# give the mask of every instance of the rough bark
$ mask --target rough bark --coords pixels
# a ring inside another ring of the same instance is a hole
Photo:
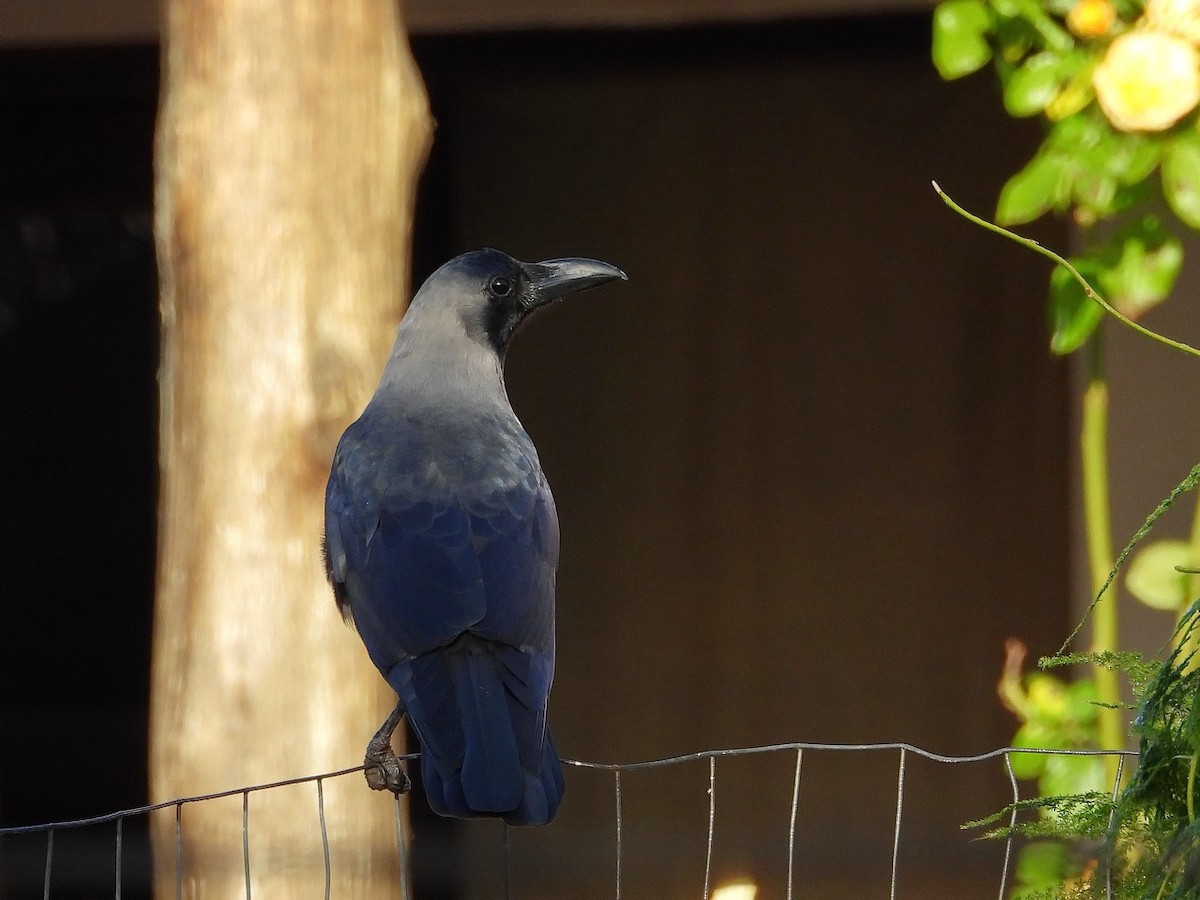
[[[322,772],[359,763],[367,739],[394,699],[367,660],[358,638],[339,620],[323,576],[319,547],[324,480],[338,435],[365,403],[382,367],[406,295],[413,200],[431,129],[425,95],[394,0],[170,0],[165,4],[163,94],[156,145],[156,235],[160,266],[162,324],[159,553],[151,721],[151,791],[155,801]],[[309,784],[253,794],[248,798],[248,870],[254,896],[307,896],[320,891],[325,873],[316,786]],[[396,812],[388,797],[370,792],[356,774],[323,785],[334,897],[397,897]],[[181,818],[184,897],[246,896],[241,799],[185,805]],[[154,823],[158,894],[175,896],[176,817],[169,811]]]

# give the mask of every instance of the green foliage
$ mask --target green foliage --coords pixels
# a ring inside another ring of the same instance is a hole
[[[1051,351],[1058,355],[1064,355],[1074,351],[1090,338],[1104,316],[1104,310],[1088,297],[1083,287],[1075,277],[1064,268],[1056,268],[1052,274],[1050,284],[1049,320],[1051,335]],[[1090,281],[1098,280],[1099,262],[1092,259],[1078,258],[1072,261],[1079,271]]]
[[[1115,307],[1129,318],[1135,319],[1167,298],[1182,266],[1183,252],[1179,241],[1170,234],[1153,215],[1128,222],[1088,256],[1073,258],[1072,265],[1090,283],[1097,284]],[[1072,352],[1089,339],[1103,318],[1103,309],[1088,296],[1079,281],[1066,269],[1056,268],[1051,275],[1049,313],[1052,351],[1060,356]]]
[[[1045,51],[1027,57],[1021,64],[1015,67],[1003,87],[1003,102],[1008,113],[1015,117],[1029,117],[1042,112],[1059,93],[1063,84],[1079,67],[1084,58],[1077,54],[1060,55],[1051,51]]]
[[[1070,200],[1072,186],[1070,157],[1056,152],[1039,152],[1024,168],[1006,182],[1001,192],[997,207],[996,218],[999,223],[1006,225],[1021,224],[1032,221],[1050,210],[1064,208]]]
[[[1085,614],[1084,619],[1090,614],[1116,578],[1118,573],[1136,548],[1149,533],[1158,521],[1175,503],[1184,494],[1196,489],[1200,482],[1200,462],[1193,467],[1185,478],[1160,502],[1134,534],[1118,556],[1105,581],[1098,591]],[[1065,652],[1066,648],[1077,636],[1083,625],[1082,619],[1064,643],[1059,655]]]
[[[1197,815],[1197,771],[1200,765],[1200,663],[1196,658],[1200,628],[1200,599],[1183,612],[1166,659],[1154,663],[1133,652],[1065,653],[1038,662],[1043,670],[1086,664],[1125,673],[1135,698],[1133,731],[1139,738],[1138,766],[1116,799],[1096,782],[1096,770],[1077,762],[1095,763],[1097,756],[1059,756],[1047,751],[1088,746],[1098,707],[1091,682],[1064,683],[1042,671],[1023,676],[1007,670],[1000,693],[1023,721],[1014,746],[1043,752],[1012,752],[1009,761],[1017,778],[1038,779],[1039,796],[1014,803],[994,814],[963,827],[985,829],[986,838],[1022,837],[1030,841],[1021,850],[1015,872],[1014,898],[1056,900],[1102,896],[1110,884],[1113,898],[1200,900],[1200,819]],[[1099,595],[1103,594],[1133,551],[1177,499],[1200,484],[1199,464],[1148,517],[1123,550]],[[1050,765],[1053,760],[1065,761],[1061,768]]]
[[[1184,607],[1189,599],[1187,592],[1189,577],[1178,569],[1193,562],[1193,551],[1189,542],[1181,540],[1159,540],[1148,545],[1133,557],[1126,578],[1126,584],[1128,591],[1144,604],[1152,608],[1169,611],[1177,611]]]
[[[1097,711],[1095,689],[1092,681],[1082,680],[1067,684],[1047,674],[1033,673],[1025,678],[1023,688],[1016,687],[1006,698],[1017,711],[1022,723],[1012,742],[1014,747],[1040,751],[1085,749],[1094,743]],[[1099,788],[1104,782],[1103,762],[1095,757],[1066,755],[1043,752],[1011,753],[1010,762],[1016,778],[1038,781],[1039,790],[1046,796],[1070,793],[1083,786]]]
[[[1187,798],[1196,788],[1190,761],[1200,758],[1200,714],[1194,700],[1200,687],[1200,671],[1189,668],[1194,650],[1183,650],[1197,619],[1198,603],[1186,615],[1175,649],[1163,663],[1147,663],[1136,654],[1074,654],[1047,661],[1051,666],[1091,662],[1127,672],[1138,699],[1134,730],[1140,736],[1139,765],[1115,803],[1111,792],[1097,789],[1039,796],[1014,803],[994,815],[963,826],[986,829],[985,838],[1023,837],[1029,840],[1019,854],[1012,898],[1065,898],[1104,896],[1103,889],[1111,880],[1114,898],[1200,897],[1200,829]],[[1016,772],[1018,756],[1030,755],[1013,753],[1011,759]],[[1096,759],[1092,757],[1060,757],[1066,759]]]
[[[1200,226],[1200,0],[944,0],[934,11],[932,58],[943,79],[960,78],[993,63],[1005,109],[1013,117],[1035,117],[1045,125],[1045,137],[1033,157],[1005,183],[997,202],[996,225],[969,214],[942,195],[958,213],[1057,261],[1049,285],[1047,313],[1052,353],[1063,355],[1092,346],[1106,311],[1130,328],[1178,350],[1200,357],[1200,350],[1156,334],[1135,321],[1170,295],[1184,261],[1177,228]],[[1115,649],[1118,631],[1115,578],[1134,549],[1177,498],[1200,483],[1200,464],[1153,512],[1116,559],[1112,559],[1106,432],[1108,390],[1100,353],[1091,353],[1083,413],[1082,472],[1085,531],[1094,599],[1084,618],[1094,617],[1092,653],[1063,655],[1084,624],[1082,620],[1046,668],[1086,663],[1094,679],[1067,683],[1044,671],[1025,675],[1011,641],[1000,696],[1021,721],[1009,759],[1014,776],[1037,782],[1039,794],[974,825],[993,837],[1023,836],[1011,896],[1023,898],[1200,898],[1200,827],[1196,798],[1200,752],[1198,601],[1183,614],[1166,660],[1158,664]],[[1178,612],[1196,597],[1200,556],[1200,507],[1188,541],[1158,542],[1139,553],[1126,576],[1130,593],[1151,607]],[[1123,786],[1114,759],[1061,752],[1124,745],[1119,683],[1115,673],[1125,673],[1137,702],[1134,731],[1140,742],[1139,766]],[[1031,222],[1047,214],[1067,216],[1079,227],[1083,246],[1070,261],[1001,227]],[[1150,213],[1149,202],[1159,190],[1174,216],[1169,223]]]
[[[1200,229],[1200,133],[1192,130],[1182,132],[1166,143],[1162,152],[1162,178],[1164,195],[1175,214],[1190,227]]]
[[[1146,116],[1144,104],[1123,110],[1127,95],[1145,98],[1182,96],[1184,92],[1154,81],[1153,71],[1100,81],[1097,71],[1117,65],[1109,51],[1118,37],[1153,32],[1174,36],[1136,0],[946,0],[934,8],[932,58],[943,79],[963,78],[992,62],[1001,84],[1004,108],[1013,117],[1041,117],[1048,131],[1036,153],[1002,188],[995,215],[1000,226],[1022,225],[1049,213],[1070,215],[1084,230],[1084,249],[1071,261],[1125,314],[1136,318],[1168,297],[1183,260],[1183,248],[1167,225],[1137,212],[1155,192],[1154,174],[1161,169],[1161,191],[1181,224],[1200,230],[1200,135],[1197,109],[1181,110],[1182,117],[1172,125],[1171,115]],[[1051,349],[1057,354],[1070,353],[1087,343],[1102,318],[1068,277],[1056,272],[1051,279],[1048,309]],[[1140,94],[1129,85],[1140,76],[1147,82]],[[1124,86],[1119,93],[1105,93],[1108,82]]]
[[[936,8],[933,21],[932,58],[941,76],[946,79],[953,79],[967,75],[981,68],[991,60],[992,52],[987,37],[992,25],[991,12],[982,0],[948,0]]]
[[[1103,244],[1098,252],[1100,266],[1097,277],[1100,289],[1114,306],[1132,320],[1166,299],[1173,287],[1182,264],[1183,252],[1180,242],[1164,228],[1156,216],[1145,216],[1128,222],[1110,239]]]
[[[1144,695],[1151,681],[1159,670],[1158,661],[1147,660],[1139,653],[1132,651],[1105,651],[1096,653],[1063,653],[1055,656],[1039,659],[1038,666],[1043,670],[1088,664],[1122,673],[1126,676],[1135,697]]]
[[[1055,841],[1033,841],[1024,847],[1018,859],[1014,874],[1017,885],[1010,896],[1018,900],[1026,900],[1040,896],[1052,896],[1052,892],[1060,886],[1062,879],[1062,873],[1069,870],[1071,863],[1068,849],[1063,843]]]
[[[1132,651],[1065,652],[1074,632],[1058,655],[1038,660],[1041,671],[1025,674],[1020,671],[1025,649],[1012,641],[999,695],[1021,721],[1009,762],[1015,778],[1038,781],[1039,795],[1011,804],[993,815],[962,826],[983,830],[986,838],[1020,837],[1026,841],[1018,855],[1010,897],[1025,900],[1072,900],[1107,896],[1129,900],[1200,900],[1200,820],[1197,816],[1197,769],[1200,763],[1200,660],[1196,659],[1200,637],[1200,599],[1183,612],[1165,661],[1151,661]],[[1094,746],[1099,703],[1092,681],[1062,682],[1048,671],[1083,665],[1124,673],[1135,699],[1133,731],[1139,738],[1138,766],[1114,801],[1112,782],[1104,783],[1103,756],[1054,753]],[[1155,508],[1125,546],[1096,596],[1103,596],[1124,565],[1161,517],[1186,493],[1200,486],[1200,463]]]

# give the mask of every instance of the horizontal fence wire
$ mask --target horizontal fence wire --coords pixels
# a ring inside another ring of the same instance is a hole
[[[562,763],[573,768],[612,773],[614,795],[615,851],[613,897],[622,900],[624,839],[623,826],[623,774],[707,761],[707,835],[705,851],[704,898],[708,900],[712,887],[715,829],[718,816],[717,763],[721,759],[771,753],[792,753],[795,759],[787,830],[786,900],[791,900],[796,882],[795,864],[797,818],[805,753],[896,753],[898,764],[890,868],[890,900],[899,897],[899,873],[907,763],[910,755],[941,764],[958,765],[1002,760],[1015,805],[1022,799],[1010,757],[1013,753],[1089,757],[1117,756],[1117,773],[1111,796],[1116,800],[1127,759],[1137,759],[1135,750],[1074,750],[1005,747],[974,755],[956,756],[936,753],[906,742],[854,743],[793,742],[741,748],[715,749],[632,763],[601,763],[564,759]],[[326,818],[325,781],[364,771],[361,765],[334,771],[169,800],[90,817],[18,826],[0,826],[0,839],[25,835],[45,834],[42,897],[49,900],[55,863],[55,835],[60,832],[115,823],[114,896],[120,900],[123,887],[124,822],[164,809],[174,809],[175,897],[183,897],[183,807],[236,796],[241,796],[241,859],[245,899],[252,900],[251,843],[251,795],[294,785],[313,784],[323,857],[324,897],[330,898],[332,875],[330,840]],[[411,897],[408,850],[398,796],[395,811],[396,840],[403,900]],[[1013,837],[1006,840],[1002,872],[998,873],[999,898],[1004,899],[1012,863]],[[503,876],[504,898],[512,899],[509,829],[505,826]],[[408,763],[420,757],[417,752],[400,757]],[[1015,825],[1017,813],[1014,808],[1009,825]]]

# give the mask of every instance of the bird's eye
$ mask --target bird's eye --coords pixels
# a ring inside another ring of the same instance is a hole
[[[488,288],[489,292],[492,296],[500,298],[508,296],[513,292],[514,286],[512,279],[506,276],[495,276],[489,283]]]

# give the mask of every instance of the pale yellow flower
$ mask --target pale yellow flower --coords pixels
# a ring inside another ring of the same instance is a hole
[[[1200,50],[1182,38],[1148,28],[1128,32],[1115,39],[1093,75],[1093,83],[1100,106],[1115,128],[1126,131],[1161,131],[1173,125],[1200,103]]]
[[[1109,0],[1077,0],[1068,13],[1066,20],[1069,30],[1079,38],[1094,38],[1106,34],[1116,20],[1116,9]],[[1165,2],[1180,2],[1180,0],[1165,0]]]
[[[1200,44],[1200,0],[1149,0],[1145,8],[1145,19],[1151,28],[1179,36],[1195,44]]]

